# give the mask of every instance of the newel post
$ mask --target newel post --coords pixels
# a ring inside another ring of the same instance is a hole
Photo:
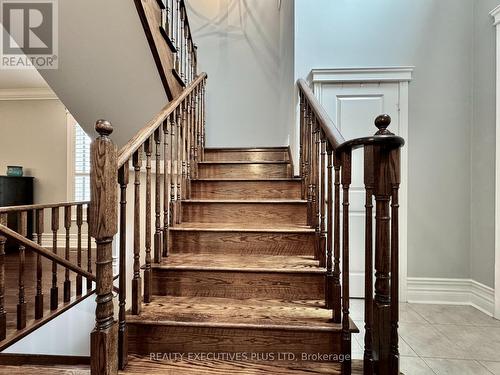
[[[373,354],[378,374],[399,375],[399,361],[397,328],[398,312],[398,239],[397,190],[399,186],[399,149],[382,144],[373,146],[374,195],[376,204],[375,229],[375,295],[373,305]],[[387,128],[391,122],[391,118],[387,115],[381,115],[375,120],[375,124],[379,130],[374,136],[394,135]]]
[[[117,204],[118,200],[117,187],[117,148],[109,137],[113,130],[111,124],[104,120],[98,120],[95,127],[100,136],[91,145],[91,186],[90,223],[90,235],[95,238],[97,244],[96,257],[96,325],[91,334],[91,375],[112,375],[117,374],[118,366],[118,342],[118,326],[114,318],[113,289],[112,241],[117,231]]]

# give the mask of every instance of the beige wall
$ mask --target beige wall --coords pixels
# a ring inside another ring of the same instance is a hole
[[[59,100],[22,100],[8,101],[0,101],[0,174],[5,174],[7,165],[20,165],[24,167],[25,175],[35,177],[34,194],[35,203],[47,203],[67,201],[67,136],[65,107]]]

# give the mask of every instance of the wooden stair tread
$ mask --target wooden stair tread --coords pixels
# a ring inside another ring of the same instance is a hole
[[[292,375],[321,374],[340,375],[340,365],[336,363],[311,362],[297,361],[292,362],[284,361],[272,361],[260,362],[254,361],[208,360],[193,360],[185,359],[181,361],[168,360],[153,361],[147,356],[129,355],[129,362],[125,371],[118,371],[122,375],[142,375],[146,374],[179,375],[224,375],[228,374],[241,375],[266,375],[270,374],[283,375]],[[29,374],[46,375],[90,375],[90,366],[1,366],[0,374],[13,375],[25,375]],[[362,374],[362,361],[353,361],[353,375]]]
[[[244,160],[224,160],[220,161],[204,161],[197,163],[200,165],[224,164],[290,164],[290,162],[288,161],[275,160],[271,161],[265,160],[250,160],[252,161]]]
[[[251,272],[305,272],[324,273],[325,269],[319,267],[318,262],[313,256],[291,256],[269,255],[265,256],[261,255],[213,254],[203,254],[178,253],[172,254],[168,257],[163,259],[161,264],[155,264],[151,266],[154,268],[184,270],[211,270]]]
[[[300,178],[289,177],[283,178],[276,177],[264,178],[256,178],[250,179],[234,177],[235,178],[226,178],[217,177],[213,178],[201,178],[193,179],[192,182],[249,182],[262,182],[260,181],[269,182],[275,182],[273,181],[282,182],[301,182]]]
[[[248,223],[207,223],[189,222],[176,225],[170,228],[171,231],[199,231],[244,232],[254,232],[287,233],[315,233],[314,229],[308,226],[292,224],[276,224],[274,225],[270,224]]]
[[[307,200],[293,199],[266,199],[252,200],[230,199],[188,199],[181,202],[184,203],[202,203],[225,204],[283,204],[307,204]]]
[[[331,323],[331,311],[324,308],[324,301],[318,300],[307,300],[294,301],[263,299],[237,299],[206,297],[186,297],[154,296],[152,302],[144,305],[140,315],[128,315],[128,323],[169,325],[173,324],[218,327],[274,329],[328,331],[338,332],[341,328],[341,324]],[[351,322],[351,329],[357,332],[357,327]]]
[[[284,146],[265,146],[263,147],[207,147],[203,150],[206,152],[222,152],[226,151],[229,152],[240,151],[250,152],[273,151],[281,151],[286,152],[288,151],[288,147]]]
[[[341,366],[337,363],[329,363],[309,361],[260,361],[224,360],[188,360],[176,361],[172,360],[168,361],[151,361],[149,356],[131,356],[129,360],[129,364],[126,371],[119,374],[138,375],[150,374],[195,375],[267,375],[271,374],[278,375],[312,375],[316,374],[341,375]],[[352,361],[352,375],[362,374],[362,361]]]

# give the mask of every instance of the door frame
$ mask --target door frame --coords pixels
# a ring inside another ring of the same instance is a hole
[[[496,30],[496,129],[495,152],[495,158],[496,162],[495,171],[495,253],[495,283],[494,287],[495,299],[495,303],[494,316],[500,320],[500,5],[490,12],[490,14],[494,19],[494,26]]]
[[[400,136],[405,139],[405,145],[402,149],[401,154],[401,168],[400,209],[399,236],[400,240],[399,252],[400,260],[400,302],[407,302],[408,290],[407,282],[408,276],[408,150],[410,142],[408,137],[409,119],[409,84],[412,79],[412,74],[415,67],[409,66],[401,67],[372,67],[352,68],[354,67],[340,68],[312,69],[310,75],[310,81],[312,84],[314,92],[320,103],[323,104],[322,91],[322,85],[327,84],[352,83],[399,83],[399,112]],[[377,130],[374,125],[374,132]]]

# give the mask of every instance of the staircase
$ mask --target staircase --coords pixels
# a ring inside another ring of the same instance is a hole
[[[261,148],[206,148],[206,73],[197,72],[197,51],[191,33],[184,0],[135,0],[163,84],[171,88],[172,100],[118,151],[114,141],[113,127],[107,120],[98,120],[95,129],[99,135],[91,144],[91,202],[68,202],[56,204],[0,208],[0,351],[8,347],[91,295],[96,294],[95,326],[90,335],[90,374],[95,375],[138,374],[330,374],[399,375],[398,323],[399,319],[399,220],[400,150],[405,141],[388,130],[391,118],[383,114],[374,121],[378,131],[373,135],[346,141],[304,80],[297,81],[300,107],[297,128],[300,138],[299,177],[294,178],[290,149],[281,147]],[[365,266],[364,361],[351,361],[351,335],[358,330],[349,316],[350,194],[353,173],[363,177],[365,197],[365,223],[364,244]],[[4,248],[7,238],[19,248],[19,261],[13,269],[6,268]],[[25,277],[25,251],[37,254],[36,281]],[[70,238],[75,208],[78,238],[76,259],[70,259]],[[49,209],[51,219],[52,251],[42,247],[42,238]],[[34,212],[38,244],[30,240],[26,222]],[[52,374],[67,373],[65,368],[25,369],[24,373]],[[364,148],[363,170],[352,164],[352,151]],[[8,215],[18,215],[21,223],[19,234],[8,228]],[[66,235],[63,258],[57,241],[62,221]],[[119,275],[113,275],[113,243],[119,252]],[[50,260],[51,284],[43,280],[43,263]],[[5,293],[13,278],[17,281],[17,295]],[[73,372],[88,375],[88,367]],[[88,235],[82,237],[82,226],[88,228]],[[70,277],[70,271],[76,274],[75,283]],[[34,281],[37,287],[26,290]],[[132,262],[131,276],[127,269]]]
[[[307,360],[306,353],[310,355],[340,353],[341,324],[331,324],[331,312],[325,308],[325,270],[315,258],[315,231],[307,225],[307,202],[301,199],[301,181],[292,177],[292,170],[287,148],[267,148],[263,149],[206,149],[205,161],[199,163],[199,179],[192,180],[192,198],[182,201],[182,224],[171,228],[169,256],[152,267],[152,302],[143,305],[140,315],[128,315],[127,320],[129,332],[129,352],[142,355],[153,353],[218,353],[221,357],[230,353],[244,353],[244,358],[257,362],[269,361],[273,356],[279,361]],[[350,330],[357,331],[353,323]]]

